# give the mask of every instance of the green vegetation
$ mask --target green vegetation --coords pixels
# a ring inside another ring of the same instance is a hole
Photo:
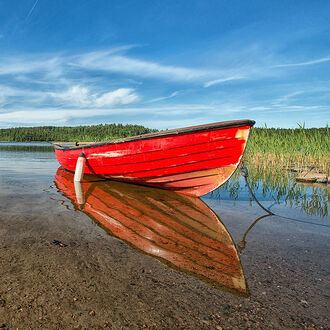
[[[302,126],[297,129],[282,129],[252,128],[246,151],[243,157],[243,161],[249,172],[248,180],[252,190],[258,198],[270,200],[275,204],[283,203],[288,206],[297,208],[306,214],[324,217],[328,216],[329,190],[326,185],[313,186],[297,183],[295,178],[300,173],[290,171],[291,168],[299,169],[307,168],[313,168],[329,175],[330,155],[330,134],[328,126],[324,128],[314,129],[306,129]],[[243,178],[240,175],[239,171],[236,171],[229,181],[211,194],[220,198],[223,193],[228,192],[231,198],[238,199],[241,193],[245,191]]]
[[[329,174],[330,156],[330,132],[328,126],[324,128],[318,128],[306,129],[301,126],[297,129],[252,128],[246,152],[244,156],[245,161],[256,164],[263,163],[265,167],[273,167],[284,166],[289,167],[293,166],[297,167],[312,166]]]
[[[82,142],[94,142],[104,141],[132,136],[153,132],[157,130],[149,129],[139,125],[106,124],[102,124],[98,125],[87,126],[65,127],[46,126],[40,127],[21,127],[5,129],[0,129],[0,141],[7,142],[24,142],[41,141],[50,142],[54,141],[69,142],[73,142],[77,141]]]
[[[252,128],[251,131],[248,148],[249,152],[276,153],[296,153],[307,154],[313,156],[325,153],[330,151],[330,131],[327,125],[325,128],[316,128],[306,129],[302,128],[292,129],[257,128]]]

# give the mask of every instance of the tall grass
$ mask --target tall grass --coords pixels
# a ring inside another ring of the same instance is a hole
[[[300,128],[294,129],[252,128],[246,151],[243,157],[244,164],[247,166],[249,173],[249,183],[253,192],[260,198],[261,197],[272,200],[275,203],[283,203],[288,206],[297,208],[309,215],[317,215],[325,218],[328,214],[329,190],[327,186],[322,187],[309,187],[305,185],[296,183],[295,178],[298,174],[288,171],[287,168],[295,167],[296,168],[314,167],[314,170],[318,170],[329,175],[330,147],[330,134],[328,126],[324,128],[314,129],[305,129],[302,125]],[[212,193],[212,196],[221,199],[222,192],[229,192],[230,197],[236,200],[245,189],[245,185],[240,176],[239,171],[236,171],[229,181],[217,190]]]
[[[306,129],[302,126],[296,129],[253,128],[252,128],[244,159],[249,162],[257,163],[262,163],[266,166],[278,167],[279,166],[294,166],[298,167],[311,166],[316,168],[329,175],[330,155],[330,133],[328,125],[324,128],[318,128]]]

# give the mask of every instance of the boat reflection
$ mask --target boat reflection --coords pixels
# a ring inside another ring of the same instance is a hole
[[[71,200],[77,210],[83,211],[97,223],[107,230],[110,234],[127,242],[134,247],[158,259],[167,265],[195,276],[223,290],[247,297],[249,293],[236,247],[228,231],[215,213],[199,198],[186,196],[165,190],[111,181],[85,181],[81,183],[74,183],[73,174],[60,167],[57,171],[55,178],[55,183],[60,192]]]

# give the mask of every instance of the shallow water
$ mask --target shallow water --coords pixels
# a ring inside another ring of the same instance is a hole
[[[161,263],[165,273],[168,267],[196,285],[200,281],[221,291],[229,301],[236,294],[256,302],[263,301],[269,307],[273,302],[276,321],[281,327],[281,314],[286,313],[294,326],[302,322],[325,326],[327,321],[328,298],[326,289],[329,283],[330,218],[327,211],[329,188],[301,187],[292,183],[288,189],[264,186],[262,181],[253,186],[253,191],[261,203],[276,215],[268,216],[250,197],[242,179],[232,178],[228,184],[200,199],[189,198],[155,189],[110,182],[84,182],[80,187],[74,186],[71,173],[60,170],[51,146],[45,143],[0,143],[0,234],[5,235],[10,228],[23,227],[34,237],[47,237],[47,231],[52,232],[64,224],[60,214],[65,213],[68,229],[64,238],[54,237],[54,241],[60,242],[65,247],[72,236],[77,240],[80,233],[88,231],[90,240],[102,238],[105,244],[109,233],[109,243],[114,236],[142,255],[142,262],[151,256]],[[55,214],[59,214],[55,221],[48,219]],[[298,305],[290,310],[292,300]],[[125,260],[122,266],[124,270],[127,265]],[[42,225],[32,225],[33,221]],[[18,230],[18,235],[26,235]]]

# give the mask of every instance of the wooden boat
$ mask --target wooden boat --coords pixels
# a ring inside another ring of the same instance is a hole
[[[123,181],[152,186],[175,191],[184,194],[192,196],[201,196],[219,187],[232,175],[239,163],[247,143],[250,127],[254,125],[254,121],[248,120],[241,120],[237,121],[222,122],[173,130],[164,131],[111,141],[80,146],[68,147],[55,145],[55,153],[60,164],[65,168],[71,171],[75,171],[78,157],[83,153],[86,159],[84,173],[119,181]]]
[[[237,250],[231,237],[226,228],[217,216],[201,199],[182,195],[173,192],[160,189],[112,181],[84,182],[74,182],[72,173],[60,167],[55,175],[55,183],[60,192],[70,199],[75,208],[84,212],[112,235],[128,243],[135,248],[156,258],[167,265],[195,276],[221,289],[243,296],[250,296],[248,290]]]

